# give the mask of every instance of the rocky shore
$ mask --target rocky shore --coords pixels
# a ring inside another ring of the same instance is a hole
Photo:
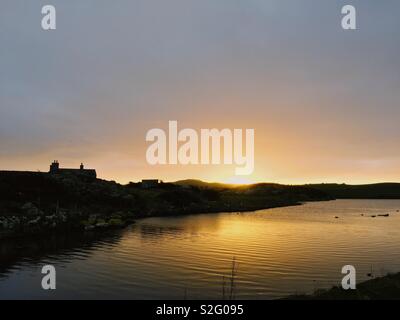
[[[61,210],[55,214],[47,215],[36,207],[31,203],[27,203],[22,206],[23,209],[29,210],[30,214],[15,216],[17,215],[5,216],[0,217],[0,238],[10,237],[25,236],[55,231],[63,231],[78,230],[89,231],[116,228],[120,228],[135,222],[134,219],[121,215],[117,213],[107,217],[107,216],[93,214],[88,216],[83,216],[79,213],[71,214],[71,212]]]

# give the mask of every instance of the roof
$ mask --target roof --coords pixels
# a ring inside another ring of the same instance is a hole
[[[78,174],[87,175],[96,177],[97,176],[96,171],[95,169],[82,169],[64,168],[60,168],[54,173],[63,173]]]

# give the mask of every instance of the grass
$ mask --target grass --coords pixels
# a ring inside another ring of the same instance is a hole
[[[223,275],[222,284],[222,299],[225,300],[233,300],[235,299],[236,291],[236,282],[235,282],[237,274],[238,265],[234,256],[232,259],[232,261],[230,273],[228,277],[225,277],[225,275]]]

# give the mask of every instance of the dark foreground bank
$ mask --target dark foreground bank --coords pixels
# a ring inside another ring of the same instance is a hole
[[[319,289],[310,295],[295,295],[287,297],[288,300],[396,300],[400,299],[400,273],[393,274],[389,274],[385,276],[376,278],[357,284],[357,288],[354,290],[345,290],[337,286],[327,290]]]

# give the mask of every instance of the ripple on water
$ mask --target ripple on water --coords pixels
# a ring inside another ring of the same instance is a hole
[[[395,213],[400,207],[400,200],[339,200],[327,202],[308,203],[302,206],[261,210],[254,213],[197,215],[193,216],[143,219],[125,230],[105,239],[91,241],[87,240],[67,248],[61,247],[48,253],[44,248],[42,253],[35,252],[32,256],[10,259],[0,265],[0,298],[4,298],[8,288],[8,296],[33,298],[44,297],[38,286],[41,276],[39,267],[44,264],[53,264],[57,267],[58,284],[56,298],[105,298],[182,299],[185,293],[190,298],[220,298],[222,290],[222,277],[229,277],[234,256],[237,270],[236,283],[236,297],[250,299],[275,298],[298,292],[309,292],[319,287],[328,287],[339,282],[341,277],[341,267],[345,264],[353,264],[357,267],[358,280],[367,279],[366,274],[372,270],[375,274],[400,270],[400,253],[397,248],[400,240],[400,214]],[[384,212],[392,212],[391,217],[375,219],[364,216]]]

